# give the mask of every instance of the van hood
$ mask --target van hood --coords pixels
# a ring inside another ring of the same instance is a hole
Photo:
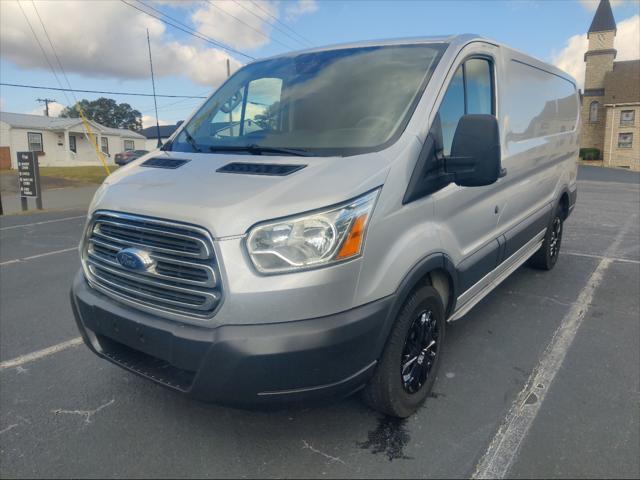
[[[121,168],[109,177],[97,192],[90,208],[90,213],[99,210],[110,210],[174,220],[198,225],[208,229],[213,236],[217,238],[244,234],[253,225],[259,222],[300,213],[345,201],[383,184],[389,170],[388,156],[375,153],[346,157],[308,157],[234,154],[207,154],[176,152],[153,152]],[[215,170],[233,162],[264,164],[306,165],[302,169],[285,176],[258,175],[243,173],[222,173]],[[176,169],[146,167],[140,164],[151,158],[190,160]]]

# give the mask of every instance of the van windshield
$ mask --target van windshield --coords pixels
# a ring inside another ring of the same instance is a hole
[[[446,45],[441,43],[348,48],[300,54],[256,62],[239,70],[205,102],[166,149],[176,151],[211,153],[224,152],[246,152],[250,154],[329,155],[350,155],[379,150],[394,141],[403,131]]]

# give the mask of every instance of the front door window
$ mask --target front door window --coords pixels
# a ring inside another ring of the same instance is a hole
[[[493,114],[492,64],[489,60],[482,58],[471,58],[458,68],[446,92],[439,110],[439,115],[442,129],[443,151],[444,155],[450,155],[451,147],[455,131],[461,117],[466,114]]]

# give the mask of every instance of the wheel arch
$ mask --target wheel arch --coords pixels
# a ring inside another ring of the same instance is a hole
[[[569,211],[570,203],[569,193],[567,189],[564,189],[562,192],[558,201],[558,206],[561,208],[563,216],[563,220],[567,219],[569,215]]]
[[[402,307],[413,290],[425,284],[433,286],[442,297],[444,291],[448,292],[445,308],[445,320],[449,317],[454,310],[458,292],[457,287],[458,282],[456,270],[450,258],[445,253],[433,253],[418,261],[403,278],[393,296],[393,301],[388,311],[384,326],[381,330],[376,349],[379,358],[387,342],[388,336]]]
[[[457,272],[450,258],[445,253],[434,253],[418,261],[406,275],[401,282],[396,292],[395,300],[389,313],[392,319],[395,317],[411,292],[421,285],[426,284],[433,286],[440,295],[443,300],[445,311],[445,316],[448,317],[454,310],[457,297]]]
[[[571,185],[563,182],[558,185],[558,187],[555,192],[555,197],[556,201],[555,205],[561,208],[563,213],[563,221],[567,219],[571,213],[575,204],[577,197],[577,189],[576,185]]]

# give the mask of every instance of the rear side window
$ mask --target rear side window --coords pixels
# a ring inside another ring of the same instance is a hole
[[[516,142],[574,130],[577,122],[578,108],[575,86],[569,81],[559,76],[520,62],[512,60],[507,66],[505,87],[503,91],[504,95],[504,109],[507,141]]]
[[[494,114],[493,106],[492,65],[489,60],[482,58],[472,58],[463,63],[457,70],[449,85],[438,111],[442,128],[443,152],[445,156],[450,154],[454,134],[461,117],[466,114]]]

